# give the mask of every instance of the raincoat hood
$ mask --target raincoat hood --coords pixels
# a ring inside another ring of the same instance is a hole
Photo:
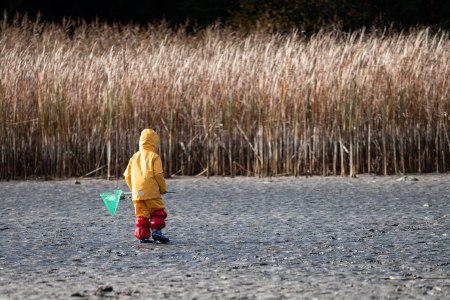
[[[133,194],[133,200],[146,200],[153,199],[156,206],[151,206],[154,208],[162,209],[164,206],[161,195],[167,192],[166,184],[165,182],[162,162],[157,152],[159,146],[160,140],[157,132],[151,129],[146,129],[142,131],[139,141],[139,150],[132,156],[124,173],[127,184]]]
[[[140,151],[142,149],[154,152],[157,152],[159,146],[160,140],[158,135],[154,130],[150,129],[144,129],[141,133],[140,139],[139,142],[139,147]]]

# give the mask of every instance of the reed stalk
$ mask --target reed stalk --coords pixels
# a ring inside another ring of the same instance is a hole
[[[145,128],[155,128],[161,135],[160,155],[163,159],[166,175],[249,176],[356,175],[362,173],[388,174],[420,172],[447,172],[450,168],[450,81],[450,40],[447,32],[432,32],[428,29],[415,30],[407,33],[365,32],[346,33],[325,31],[309,37],[296,33],[284,35],[261,32],[243,33],[226,28],[211,27],[192,35],[186,34],[183,28],[172,30],[161,24],[139,27],[128,25],[87,24],[70,21],[61,25],[33,23],[23,19],[12,23],[2,22],[0,30],[0,179],[84,176],[120,177],[131,155],[138,149],[139,132]],[[75,29],[68,34],[68,25]]]

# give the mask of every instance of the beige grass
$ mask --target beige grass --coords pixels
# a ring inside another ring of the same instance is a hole
[[[194,175],[204,171],[205,175],[271,176],[316,174],[354,175],[361,173],[391,174],[418,172],[447,172],[450,168],[450,63],[450,43],[448,33],[430,33],[427,29],[406,33],[357,32],[349,35],[335,32],[323,32],[309,38],[294,33],[287,36],[259,33],[245,35],[225,29],[209,28],[193,36],[167,29],[164,25],[141,28],[131,26],[81,25],[69,33],[70,26],[45,25],[25,21],[12,25],[2,24],[0,35],[0,178],[81,176],[95,170],[91,175],[104,176],[120,176],[130,156],[136,151],[140,131],[148,127],[157,129],[162,137],[161,154],[167,174]]]

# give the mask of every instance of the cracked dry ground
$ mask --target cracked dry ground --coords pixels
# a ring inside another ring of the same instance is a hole
[[[164,197],[169,215],[165,233],[173,241],[169,244],[138,244],[133,236],[134,226],[133,207],[129,201],[121,201],[116,218],[110,216],[99,197],[100,192],[115,189],[127,190],[123,181],[85,180],[42,181],[0,182],[0,299],[371,299],[448,299],[450,294],[450,176],[444,175],[418,175],[415,182],[401,182],[395,177],[376,177],[364,175],[353,178],[330,177],[294,178],[180,178],[167,180],[169,188],[178,192]]]

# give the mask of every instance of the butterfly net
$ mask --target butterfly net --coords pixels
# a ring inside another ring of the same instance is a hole
[[[114,190],[112,191],[104,192],[100,194],[101,199],[102,199],[108,211],[110,212],[112,216],[115,216],[118,205],[121,197],[123,193],[123,191],[119,190]]]

